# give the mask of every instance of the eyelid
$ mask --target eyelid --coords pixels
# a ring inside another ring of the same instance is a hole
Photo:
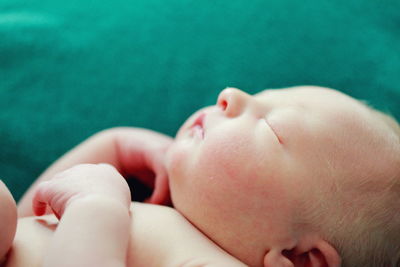
[[[262,118],[264,121],[268,126],[271,130],[277,139],[280,144],[283,144],[282,138],[277,134],[277,132],[271,124],[272,123],[268,122],[268,118],[266,117]]]

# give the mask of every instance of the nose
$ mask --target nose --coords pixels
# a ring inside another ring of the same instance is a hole
[[[234,88],[227,88],[220,92],[220,93],[218,97],[217,104],[224,112],[228,117],[235,117],[241,114],[245,109],[247,105],[251,99],[251,95],[248,94],[238,89]]]

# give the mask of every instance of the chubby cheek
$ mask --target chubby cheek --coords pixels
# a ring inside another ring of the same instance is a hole
[[[185,191],[190,192],[190,198],[196,198],[196,205],[205,205],[209,211],[211,207],[218,208],[220,215],[229,215],[232,205],[237,209],[245,209],[247,205],[247,196],[255,193],[260,176],[255,174],[256,167],[258,159],[255,155],[256,148],[254,146],[254,142],[251,137],[242,133],[231,132],[209,135],[197,152],[197,157],[191,168],[189,176],[185,184]],[[222,211],[226,208],[226,212]]]
[[[248,138],[240,136],[221,136],[217,136],[210,140],[207,140],[200,153],[197,164],[199,169],[204,171],[205,178],[210,179],[219,178],[223,182],[227,182],[235,184],[240,183],[241,174],[248,168],[247,163],[250,159],[249,156],[251,152],[251,144],[248,139]],[[224,180],[229,179],[229,181]],[[213,177],[218,176],[220,177]]]
[[[199,205],[203,206],[217,205],[223,208],[227,202],[232,202],[232,192],[245,191],[246,184],[250,184],[248,180],[244,179],[244,174],[249,167],[245,165],[253,151],[250,145],[250,138],[243,134],[230,134],[220,131],[221,135],[217,131],[209,135],[199,143],[194,144],[192,140],[182,140],[176,143],[171,147],[167,157],[167,165],[169,174],[171,194],[174,204],[177,208],[199,209]],[[240,196],[235,193],[235,198],[240,200]]]
[[[204,212],[209,218],[212,211],[218,217],[226,217],[233,216],[232,211],[236,214],[242,211],[248,211],[253,207],[260,207],[260,198],[269,199],[275,199],[274,193],[279,191],[279,180],[276,171],[280,167],[270,158],[278,155],[271,144],[259,142],[253,131],[243,129],[239,130],[224,124],[224,128],[216,128],[209,132],[204,140],[195,144],[190,140],[182,140],[174,144],[169,151],[167,163],[170,180],[171,195],[175,206],[184,213],[193,213],[194,209],[199,216]]]
[[[265,174],[261,166],[266,163],[253,154],[258,150],[250,136],[226,133],[222,135],[216,135],[206,140],[198,153],[196,164],[192,166],[191,173],[186,180],[172,186],[171,190],[173,197],[174,204],[178,210],[204,233],[219,245],[232,254],[238,256],[244,251],[255,251],[260,248],[255,246],[261,242],[260,232],[270,232],[275,231],[275,219],[278,223],[286,202],[280,200],[285,197],[281,182],[272,175]],[[250,244],[244,244],[242,240],[249,240]]]
[[[260,177],[260,173],[268,163],[268,152],[267,146],[258,142],[254,132],[245,130],[241,131],[234,129],[225,129],[225,131],[221,131],[217,128],[214,133],[207,138],[198,152],[198,157],[195,168],[202,172],[203,178],[208,181],[215,180],[221,184],[233,190],[237,189],[246,190],[250,190]]]

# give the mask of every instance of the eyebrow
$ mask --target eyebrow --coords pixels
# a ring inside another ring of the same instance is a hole
[[[367,100],[361,99],[356,99],[361,105],[365,107],[371,112],[384,122],[387,125],[396,133],[400,136],[400,125],[398,121],[396,120],[395,116],[388,111],[383,111],[376,108]]]

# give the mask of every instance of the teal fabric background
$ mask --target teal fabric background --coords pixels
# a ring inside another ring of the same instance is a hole
[[[336,88],[354,97],[366,100],[375,106],[400,118],[400,4],[399,0],[368,1],[268,0],[239,1],[149,0],[113,1],[71,0],[67,1],[47,0],[0,0],[0,176],[10,188],[17,199],[46,167],[70,148],[99,130],[116,126],[130,126],[145,127],[172,135],[187,116],[200,107],[214,103],[219,91],[228,86],[235,86],[252,93],[265,89],[305,84],[312,84]]]

